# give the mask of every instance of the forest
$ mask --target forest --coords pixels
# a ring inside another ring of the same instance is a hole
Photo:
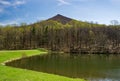
[[[9,25],[4,27],[0,27],[0,50],[10,50],[27,49],[46,48],[46,49],[54,51],[59,51],[71,53],[90,54],[120,54],[120,26],[118,25],[101,25],[101,24],[85,22],[72,19],[59,15],[56,16],[47,20],[42,21],[29,25],[23,24],[19,26],[15,25]]]

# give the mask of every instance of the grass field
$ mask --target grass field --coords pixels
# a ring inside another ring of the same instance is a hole
[[[48,53],[41,50],[18,50],[16,51],[0,51],[0,81],[84,81],[86,80],[79,79],[75,79],[62,76],[51,74],[39,72],[28,70],[24,69],[16,68],[5,66],[3,64],[4,62],[12,60],[18,58],[16,59],[21,58],[26,56],[28,56],[26,57],[40,54],[44,54]]]

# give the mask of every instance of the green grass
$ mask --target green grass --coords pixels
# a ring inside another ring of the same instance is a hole
[[[79,79],[75,79],[62,76],[51,74],[39,72],[29,70],[17,68],[5,66],[4,67],[3,63],[9,60],[12,60],[17,58],[21,58],[25,56],[31,56],[40,54],[44,54],[48,53],[43,51],[37,50],[19,50],[15,51],[0,51],[0,81],[84,81],[86,80]]]

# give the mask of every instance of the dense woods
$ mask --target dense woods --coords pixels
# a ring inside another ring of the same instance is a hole
[[[0,50],[5,50],[3,49],[10,50],[16,49],[14,50],[21,49],[28,49],[41,48],[45,48],[49,49],[53,51],[61,51],[75,53],[96,53],[111,54],[109,53],[119,54],[120,52],[120,26],[118,25],[112,26],[114,25],[109,26],[96,24],[74,20],[70,19],[72,20],[68,22],[64,21],[66,22],[64,24],[59,21],[55,20],[57,21],[51,19],[51,20],[42,21],[31,25],[12,26],[0,27]]]

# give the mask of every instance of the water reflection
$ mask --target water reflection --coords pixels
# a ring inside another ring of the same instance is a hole
[[[28,58],[26,58],[19,60],[14,61],[10,63],[7,63],[7,65],[16,67],[28,69],[32,70],[36,70],[37,71],[51,73],[61,75],[74,78],[84,78],[89,80],[90,81],[120,81],[120,55],[108,55],[110,56],[102,55],[86,55],[80,54],[82,55],[66,54],[47,54],[49,55],[35,56]]]

